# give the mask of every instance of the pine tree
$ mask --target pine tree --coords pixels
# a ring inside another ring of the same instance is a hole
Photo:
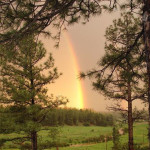
[[[33,35],[29,37],[26,37],[26,39],[22,39],[13,51],[9,51],[8,53],[3,53],[3,63],[1,66],[1,81],[2,85],[1,90],[0,101],[1,105],[5,106],[5,113],[7,113],[8,118],[5,118],[7,123],[9,118],[11,123],[6,126],[1,126],[1,132],[8,131],[10,130],[14,132],[19,132],[23,131],[27,134],[26,138],[31,139],[32,147],[33,150],[37,150],[37,134],[39,130],[40,132],[42,122],[45,118],[48,111],[52,108],[58,107],[60,105],[66,102],[63,97],[58,97],[55,99],[54,95],[48,96],[47,94],[48,90],[46,86],[48,84],[54,83],[54,82],[62,73],[58,73],[57,69],[54,65],[54,60],[51,53],[44,63],[42,59],[46,57],[46,51],[41,42],[36,40]],[[0,52],[6,52],[3,48]]]
[[[0,3],[0,33],[1,31],[0,38],[0,43],[10,43],[15,42],[19,40],[24,36],[26,35],[30,35],[31,33],[44,34],[51,35],[51,30],[49,33],[47,28],[48,26],[55,27],[58,29],[58,33],[54,38],[59,40],[61,32],[61,28],[63,27],[63,24],[73,24],[81,19],[82,16],[83,20],[83,21],[87,21],[88,19],[91,15],[95,15],[97,13],[101,13],[101,8],[98,0],[92,1],[94,0],[85,0],[81,1],[75,0],[41,0],[25,0],[27,1],[21,0],[1,0]]]
[[[110,108],[116,111],[120,111],[127,112],[128,116],[128,126],[129,140],[128,144],[129,150],[133,150],[133,128],[132,105],[132,101],[138,99],[143,98],[144,94],[143,87],[141,83],[143,79],[141,74],[143,74],[145,68],[143,58],[144,60],[143,53],[143,45],[141,41],[138,42],[136,46],[130,51],[128,51],[131,46],[134,42],[136,37],[135,35],[139,32],[140,25],[139,27],[140,21],[136,18],[130,13],[125,13],[121,15],[122,17],[117,20],[114,20],[112,25],[106,30],[106,39],[107,41],[105,45],[105,54],[99,62],[99,71],[91,71],[86,74],[94,77],[96,81],[93,82],[93,87],[109,99],[117,100],[117,104]],[[121,104],[122,100],[127,101],[128,105],[128,110],[122,108]]]
[[[148,90],[147,88],[148,99],[148,103],[149,107],[148,105],[149,109],[148,107],[149,115],[149,120],[148,118],[149,122],[148,136],[149,140],[149,150],[150,150],[150,35],[149,37],[150,31],[150,19],[149,21],[150,15],[150,0],[146,0],[142,2],[144,3],[143,6],[144,4],[143,11],[143,23],[144,35],[145,51],[146,56],[147,72],[147,77],[148,81],[147,84]]]
[[[117,126],[116,128],[114,125],[113,130],[113,135],[112,133],[113,137],[113,145],[112,150],[121,150],[120,136]]]

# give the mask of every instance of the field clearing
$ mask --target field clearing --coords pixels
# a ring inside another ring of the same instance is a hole
[[[62,127],[58,127],[58,128],[60,132],[57,136],[56,140],[60,142],[64,142],[69,144],[71,146],[59,148],[59,150],[105,150],[107,146],[107,150],[111,150],[113,143],[112,145],[112,141],[107,142],[107,145],[104,141],[104,143],[82,143],[83,140],[93,137],[98,137],[101,135],[111,135],[112,133],[112,127],[108,127],[90,126],[86,126],[88,127],[82,126],[66,126]],[[135,143],[146,146],[148,142],[147,137],[147,124],[145,123],[136,123],[134,126],[134,137]],[[46,127],[48,128],[43,128],[43,130],[39,132],[39,139],[40,143],[47,141],[51,141],[53,140],[50,136],[50,130],[52,130],[56,128],[54,127]],[[20,150],[12,146],[13,143],[9,142],[7,142],[3,148],[3,149],[8,150]],[[6,135],[2,134],[0,135],[0,139],[4,138],[8,138],[8,137],[12,138],[14,137],[18,137],[18,135],[14,133],[15,134],[10,134]],[[122,135],[121,138],[120,137],[122,143],[127,143],[128,135],[126,134],[124,135]],[[52,148],[50,149],[53,150],[56,150],[56,148]],[[50,150],[49,148],[44,150]]]
[[[86,126],[88,127],[82,126],[66,126],[62,127],[59,127],[60,133],[58,136],[58,140],[62,141],[60,142],[65,142],[74,144],[81,143],[81,141],[85,139],[85,138],[96,137],[100,136],[101,135],[108,135],[108,134],[110,135],[112,131],[112,127],[107,127],[91,126]],[[44,130],[40,132],[39,133],[39,134],[42,140],[45,141],[49,139],[51,139],[52,140],[48,132],[49,132],[48,130]],[[50,130],[50,127],[49,128]]]
[[[106,148],[106,143],[98,143],[96,144],[92,144],[80,146],[78,147],[79,146],[75,147],[70,147],[72,146],[68,147],[59,148],[59,150],[105,150]],[[112,146],[113,146],[111,141],[107,143],[107,150],[111,150]],[[53,149],[45,149],[48,150],[56,150],[56,148],[51,148]]]
[[[148,146],[147,131],[147,127],[149,126],[145,123],[138,123],[134,124],[134,142],[140,145],[140,146],[144,145],[142,146]],[[112,150],[113,143],[111,142],[113,141],[109,141],[109,142],[106,143],[108,144],[104,143],[100,143],[83,145],[85,144],[75,147],[69,147],[59,148],[59,150],[106,150],[106,146],[107,148],[107,150]],[[126,133],[124,136],[123,134],[120,138],[121,142],[123,143],[127,143],[128,136]],[[101,128],[107,129],[107,127],[103,127]],[[54,149],[51,149],[52,150],[56,150],[56,148],[52,148]],[[49,150],[50,150],[50,149],[46,149]]]

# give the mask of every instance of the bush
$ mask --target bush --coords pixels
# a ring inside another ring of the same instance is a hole
[[[90,126],[90,123],[86,122],[82,124],[84,125],[82,126]]]
[[[31,150],[31,143],[30,142],[26,142],[22,145],[21,146],[21,150]]]
[[[123,130],[123,134],[129,133],[128,132],[128,127],[124,127]]]
[[[148,150],[147,148],[145,149],[144,147],[144,149],[139,146],[141,145],[138,144],[134,144],[134,149],[137,150]],[[128,150],[128,143],[125,143],[121,145],[121,150]]]
[[[0,139],[0,148],[3,146],[6,141],[5,139]]]
[[[39,144],[38,145],[39,150],[48,149],[48,148],[57,147],[65,147],[70,145],[64,142],[55,142],[47,141]]]
[[[99,135],[101,136],[97,137],[91,137],[86,139],[81,142],[84,143],[101,143],[105,142],[106,138],[108,142],[109,141],[112,140],[112,136]]]
[[[137,150],[148,150],[148,147],[143,147],[139,149]]]

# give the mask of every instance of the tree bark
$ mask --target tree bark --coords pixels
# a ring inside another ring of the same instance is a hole
[[[37,132],[33,130],[32,132],[31,130],[31,139],[32,141],[31,140],[32,146],[32,150],[37,150]],[[32,95],[34,91],[34,85],[33,74],[32,70],[33,72],[32,63],[30,59],[30,73],[31,77],[30,80],[31,91]],[[35,97],[33,94],[31,100],[31,105],[35,105]],[[35,116],[33,114],[32,119],[33,120],[31,121],[36,122]]]
[[[132,110],[132,104],[131,93],[131,89],[130,80],[128,83],[128,150],[134,150],[133,135],[133,125]]]
[[[129,64],[130,64],[129,62],[131,61],[130,57],[127,57],[126,62],[127,60],[127,68],[126,72],[129,73],[129,76],[127,80],[127,89],[128,87],[127,91],[127,95],[128,109],[128,150],[134,150],[133,134],[133,123],[132,108],[132,90],[131,85],[132,87],[131,83],[131,79],[133,76],[133,74],[131,75],[132,72],[131,67]],[[126,30],[127,34],[126,32],[127,36],[127,42],[126,40],[127,44],[126,42],[127,48],[127,52],[128,50],[128,48],[130,44],[129,41],[131,40],[129,31],[128,29]],[[129,26],[129,22],[127,20],[127,27]]]
[[[149,146],[149,150],[150,150],[150,0],[146,0],[145,2],[143,14],[144,14],[144,34],[145,50],[146,56],[147,70],[148,86],[148,93],[147,91],[148,97],[148,103],[149,109],[148,107],[149,116],[148,121],[149,125],[148,132]]]
[[[31,140],[32,146],[32,150],[37,150],[37,132],[35,131],[34,130],[31,134]]]

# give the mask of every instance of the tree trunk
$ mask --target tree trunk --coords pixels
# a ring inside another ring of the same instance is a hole
[[[132,110],[132,105],[131,92],[131,88],[130,81],[128,81],[128,150],[134,150],[133,137],[133,125]]]
[[[133,125],[132,112],[132,102],[128,102],[128,149],[130,150],[134,150],[133,137]]]
[[[148,133],[149,145],[149,150],[150,150],[150,0],[146,0],[145,3],[144,10],[143,14],[144,12],[144,17],[143,15],[144,21],[144,33],[145,49],[146,56],[147,70],[148,86],[148,103],[149,109],[148,107],[149,117],[148,121],[149,123]]]
[[[37,150],[37,132],[35,131],[34,130],[31,134],[31,140],[32,146],[32,150]]]
[[[35,131],[31,131],[31,136],[32,150],[37,150],[37,132]],[[31,93],[35,92],[34,91],[34,85],[33,74],[32,70],[33,71],[31,60],[31,56],[30,59],[30,72],[31,78],[30,79]],[[35,98],[34,100],[35,96],[33,94],[31,100],[31,105],[35,105]],[[33,120],[31,121],[36,122],[35,116],[33,114],[32,119]]]

